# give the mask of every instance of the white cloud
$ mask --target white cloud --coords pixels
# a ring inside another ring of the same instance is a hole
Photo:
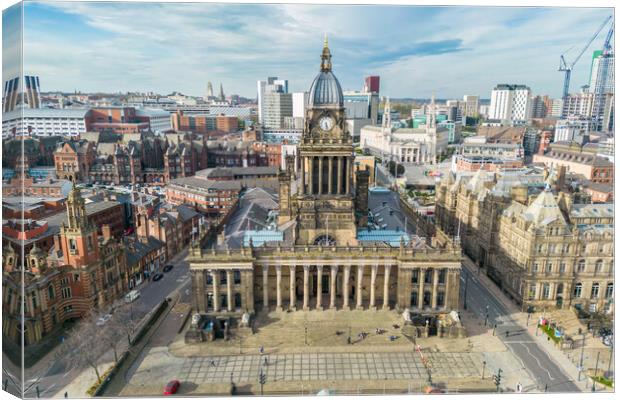
[[[520,8],[438,8],[431,12],[421,9],[414,11],[426,14],[416,18],[407,7],[387,7],[300,5],[279,5],[92,3],[50,3],[46,5],[79,18],[90,28],[87,36],[69,38],[61,31],[51,32],[26,20],[26,63],[31,73],[40,75],[43,89],[98,91],[151,90],[165,92],[176,90],[192,94],[203,94],[208,79],[216,86],[223,82],[225,91],[254,97],[255,80],[274,75],[289,78],[293,90],[306,90],[318,69],[323,32],[329,33],[336,74],[345,88],[359,88],[364,73],[376,73],[382,76],[382,92],[395,97],[426,97],[434,90],[439,97],[456,97],[469,92],[486,97],[494,85],[501,82],[526,83],[539,93],[560,94],[562,75],[556,71],[560,53],[575,43],[580,48],[609,12],[601,9],[562,9],[536,10]],[[410,55],[409,49],[417,43],[450,41],[459,40],[464,51],[434,55]],[[588,58],[585,54],[574,74],[573,89],[586,78],[589,70]],[[385,60],[385,53],[394,55]]]

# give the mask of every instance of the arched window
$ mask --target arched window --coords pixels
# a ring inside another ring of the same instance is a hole
[[[609,284],[608,282],[605,293],[605,297],[606,299],[610,299],[613,295],[613,282],[610,282]]]
[[[585,261],[586,260],[582,259],[578,261],[577,270],[577,272],[584,272],[585,270]]]
[[[600,287],[599,283],[596,283],[596,282],[592,284],[591,295],[591,299],[595,299],[599,297],[599,291]]]
[[[54,299],[54,295],[55,295],[53,286],[51,285],[49,285],[48,288],[48,297],[50,300]]]
[[[574,289],[573,298],[581,298],[582,290],[582,283],[576,283]]]
[[[600,273],[602,270],[603,265],[603,261],[599,259],[599,260],[596,261],[595,268],[595,273]]]

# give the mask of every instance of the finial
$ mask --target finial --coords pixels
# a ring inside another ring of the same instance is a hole
[[[328,46],[328,37],[326,31],[324,34],[324,48],[327,48]]]

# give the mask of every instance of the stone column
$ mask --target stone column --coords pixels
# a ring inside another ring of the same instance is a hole
[[[338,179],[337,186],[337,194],[342,194],[342,173],[343,168],[342,157],[336,157],[336,158],[338,165],[337,175]]]
[[[360,310],[363,309],[362,300],[362,289],[364,266],[364,265],[359,264],[357,270],[357,278],[356,299],[356,309]]]
[[[351,159],[350,157],[346,157],[346,174],[345,172],[346,180],[346,192],[344,193],[349,194],[350,192],[351,170]]]
[[[439,269],[435,268],[431,270],[433,274],[433,280],[432,297],[432,301],[431,306],[434,311],[437,307],[438,285]]]
[[[383,305],[383,309],[385,310],[389,310],[389,281],[391,265],[387,264],[386,264],[384,268],[385,268],[384,275],[384,284]]]
[[[268,311],[269,309],[269,298],[268,293],[269,295],[268,286],[268,275],[269,267],[266,263],[264,266],[263,264],[263,308]]]
[[[331,269],[330,286],[330,309],[336,310],[336,281],[338,270],[338,266],[336,265],[332,265]]]
[[[198,312],[207,312],[207,305],[205,291],[205,286],[206,278],[205,276],[208,271],[204,270],[202,271],[197,271],[194,273],[192,275],[197,290],[196,297],[196,308]],[[33,310],[33,307],[30,307],[30,310]],[[42,304],[46,304],[43,301]]]
[[[296,266],[292,265],[291,267],[290,265],[290,304],[289,308],[294,311],[295,309],[296,311],[296,303],[295,282],[295,270]]]
[[[220,311],[220,303],[219,305],[220,300],[219,295],[220,275],[218,270],[214,270],[212,271],[211,272],[212,276],[213,294],[213,303],[215,313]]]
[[[333,194],[333,157],[328,157],[328,189],[327,194]]]
[[[307,157],[308,165],[308,194],[312,195],[313,193],[313,158],[314,157],[311,156]]]
[[[282,311],[282,292],[281,288],[282,284],[282,276],[281,265],[276,265],[276,286],[277,298],[276,311]]]
[[[318,187],[317,194],[323,194],[322,184],[323,182],[323,173],[322,175],[323,169],[323,158],[322,156],[318,158]]]
[[[423,309],[424,283],[426,269],[424,268],[420,268],[419,271],[419,284],[418,303],[418,307],[421,311]]]
[[[233,275],[231,270],[227,270],[226,272],[227,278],[227,300],[228,306],[227,308],[229,312],[233,312],[232,283]]]
[[[309,272],[310,266],[308,265],[304,265],[304,282],[303,303],[303,310],[308,312],[309,308]]]
[[[302,178],[301,183],[300,192],[302,195],[305,194],[305,183],[306,177],[305,170],[306,172],[305,162],[306,162],[305,158],[302,158],[301,161],[301,176]]]
[[[317,292],[316,309],[318,310],[322,310],[322,272],[323,266],[318,264],[317,269]]]
[[[376,310],[375,297],[375,292],[376,278],[378,269],[378,265],[373,265],[371,268],[371,276],[370,297],[370,309],[372,310]]]
[[[343,309],[345,310],[349,310],[349,288],[350,270],[351,266],[350,265],[346,265],[344,266],[343,287]]]

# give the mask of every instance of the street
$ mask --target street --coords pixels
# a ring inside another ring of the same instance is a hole
[[[542,391],[546,390],[550,392],[577,392],[581,391],[569,377],[552,361],[548,355],[538,344],[526,329],[514,320],[504,305],[494,297],[492,293],[476,278],[477,273],[472,273],[478,269],[469,258],[464,257],[460,287],[461,291],[462,304],[467,306],[467,309],[475,313],[483,320],[488,316],[488,326],[492,327],[497,324],[496,334],[508,348],[523,364],[530,374],[532,379],[538,383],[538,390]],[[467,293],[465,293],[465,285],[467,285]],[[536,323],[534,319],[529,323]]]
[[[189,267],[185,259],[187,255],[187,248],[165,264],[173,264],[175,268],[164,274],[164,278],[156,282],[147,280],[136,288],[141,294],[139,298],[132,303],[134,318],[139,319],[143,318],[173,292],[189,282]],[[25,390],[24,397],[35,398],[37,394],[37,386],[41,397],[52,397],[79,376],[82,371],[68,365],[62,360],[55,360],[49,354],[31,369],[25,371]],[[13,376],[19,377],[19,367],[7,364],[8,359],[4,357],[3,381],[7,378],[5,370]],[[100,359],[100,363],[113,360],[113,354],[111,350]],[[85,393],[68,393],[68,397],[83,397]]]

